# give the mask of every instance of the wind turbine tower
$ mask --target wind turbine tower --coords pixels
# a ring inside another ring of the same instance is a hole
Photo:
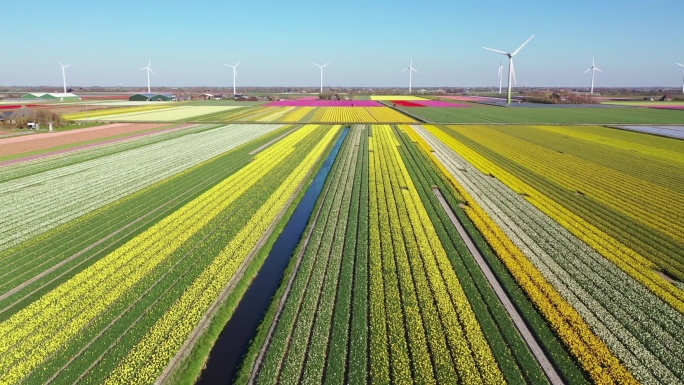
[[[683,77],[682,90],[683,95],[684,93],[684,69],[683,71]],[[684,67],[684,64],[676,63],[678,65],[682,67]]]
[[[70,65],[72,64],[64,65],[61,62],[57,61],[59,65],[60,65],[62,69],[63,79],[63,91],[66,95],[66,83],[65,72],[65,68],[72,66]]]
[[[141,70],[146,70],[147,72],[147,86],[148,90],[147,92],[148,94],[151,93],[150,80],[150,73],[157,75],[156,74],[151,68],[151,59],[149,59],[148,64],[147,66],[140,69]]]
[[[231,67],[233,71],[233,95],[236,95],[236,79],[237,75],[236,68],[240,63],[242,61],[238,61],[235,65],[231,65],[225,64],[225,66],[230,67]]]
[[[314,62],[313,64],[316,66],[320,68],[320,94],[322,94],[323,86],[323,68],[327,66],[329,63],[328,61],[325,65],[320,65]]]
[[[596,71],[603,72],[595,66],[595,61],[593,57],[592,58],[592,66],[586,70],[583,74],[585,74],[590,71],[592,71],[590,94],[591,95],[593,95],[594,83],[595,77],[595,73]]]
[[[535,35],[534,34],[529,38],[519,47],[514,51],[512,53],[493,49],[485,47],[481,48],[488,50],[507,56],[509,59],[508,84],[507,99],[507,103],[510,104],[511,102],[512,85],[512,81],[516,83],[513,61],[513,57],[519,53],[520,51]]]
[[[410,59],[410,65],[406,68],[399,72],[401,72],[408,71],[409,75],[409,94],[413,93],[412,92],[412,72],[414,72],[418,73],[418,72],[412,65],[412,56]]]
[[[499,95],[503,94],[502,93],[502,86],[503,72],[503,68],[502,61],[500,61],[500,65],[498,70],[499,86]]]

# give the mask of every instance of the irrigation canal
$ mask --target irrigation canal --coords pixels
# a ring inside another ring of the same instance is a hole
[[[317,173],[308,189],[273,246],[263,265],[250,286],[240,301],[235,311],[219,336],[209,355],[206,365],[197,384],[202,385],[227,384],[233,383],[241,364],[243,356],[247,353],[250,341],[253,339],[274,295],[281,283],[283,273],[308,223],[316,203],[341,146],[349,131],[349,127],[345,127],[330,153]]]

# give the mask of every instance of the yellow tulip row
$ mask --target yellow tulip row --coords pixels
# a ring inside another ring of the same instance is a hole
[[[315,107],[306,106],[304,107],[300,107],[277,120],[280,122],[289,122],[294,123],[302,121],[304,117],[314,110]]]
[[[521,287],[548,321],[595,383],[602,384],[620,383],[633,384],[637,383],[631,372],[621,363],[600,338],[593,333],[589,326],[575,309],[545,280],[543,276],[468,193],[459,184],[437,159],[433,153],[428,152],[435,163],[448,178],[466,203],[464,209],[475,225],[503,262]],[[434,126],[424,126],[435,136],[470,161],[474,156],[471,149],[450,137]],[[412,135],[415,141],[424,141],[417,135]],[[473,164],[478,167],[478,162],[474,160]],[[501,175],[497,171],[497,178]]]
[[[116,300],[175,251],[187,240],[242,194],[269,170],[277,166],[279,159],[294,151],[293,144],[311,129],[293,133],[282,141],[290,144],[276,147],[285,149],[272,156],[274,149],[268,149],[255,157],[255,161],[148,229],[88,268],[0,324],[0,373],[4,373],[0,380],[22,378],[51,354],[62,347],[84,327],[91,322]],[[256,158],[265,160],[257,163]]]
[[[502,182],[517,192],[523,192],[528,196],[528,200],[576,236],[601,254],[633,278],[680,312],[684,314],[684,292],[663,278],[654,270],[655,264],[572,211],[519,179],[504,169],[486,159],[468,147],[452,139],[449,145],[457,146],[460,154],[485,173],[490,172],[495,173]]]
[[[230,242],[182,295],[113,371],[106,383],[115,384],[133,382],[152,383],[183,344],[190,333],[205,314],[209,307],[216,299],[245,259],[257,246],[258,241],[303,181],[339,131],[339,126],[330,129],[292,173],[285,179],[255,214],[248,223]],[[272,147],[270,153],[264,154],[255,162],[266,166],[270,159],[282,159],[285,154],[293,150],[292,143],[285,142]],[[308,125],[298,131],[299,140],[316,130],[318,126]]]
[[[582,159],[555,151],[501,132],[494,128],[484,126],[460,127],[458,132],[476,141],[516,162],[572,191],[581,191],[617,211],[623,213],[673,239],[684,239],[684,222],[678,219],[684,217],[684,195],[646,181]],[[577,170],[582,170],[582,178],[577,178]]]
[[[301,120],[307,116],[312,110],[314,113],[308,121],[316,123],[376,123],[380,122],[397,123],[408,123],[415,122],[415,120],[399,112],[388,107],[360,107],[298,107],[293,111],[294,107],[266,107],[269,108],[280,108],[280,111],[270,111],[267,113],[261,112],[246,116],[243,120],[273,121],[286,122],[296,122]]]
[[[322,122],[345,122],[368,123],[375,123],[377,121],[367,108],[359,107],[319,107],[325,110],[322,118]]]
[[[113,108],[97,109],[97,104],[93,104],[88,111],[83,111],[74,113],[64,114],[63,117],[66,120],[71,120],[111,115],[128,113],[141,112],[166,108],[175,106],[174,105],[156,104],[155,105],[143,106],[127,107],[121,108],[117,107]]]
[[[388,107],[369,107],[368,109],[376,120],[379,122],[398,123],[412,123],[416,121],[414,119],[398,111]]]
[[[432,370],[440,382],[460,376],[464,383],[505,383],[504,379],[450,262],[397,149],[398,141],[389,126],[374,126],[371,140],[370,204],[371,312],[371,379],[375,382],[389,380],[391,367],[393,379],[402,378],[412,369],[402,356],[408,342],[411,348],[415,375],[428,384],[435,381]],[[435,364],[433,369],[430,359],[428,344]],[[402,310],[408,322],[403,326]],[[389,359],[386,344],[390,346]]]
[[[283,116],[290,113],[294,110],[296,110],[296,107],[290,107],[277,107],[277,109],[271,113],[258,119],[257,120],[257,121],[264,122],[273,122],[280,121]]]

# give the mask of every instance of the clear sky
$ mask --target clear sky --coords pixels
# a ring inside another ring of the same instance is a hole
[[[0,63],[0,85],[62,85],[61,70],[55,60],[74,65],[67,69],[67,86],[145,86],[145,72],[139,70],[152,58],[152,86],[232,86],[231,69],[223,65],[240,61],[237,84],[251,86],[319,86],[319,70],[312,63],[332,62],[324,71],[324,85],[370,87],[408,86],[408,74],[399,72],[408,65],[410,56],[418,73],[413,75],[413,87],[462,87],[496,85],[499,62],[504,56],[481,49],[485,46],[511,52],[533,34],[537,35],[515,58],[518,86],[589,86],[590,74],[582,74],[595,55],[598,69],[595,86],[681,86],[683,69],[674,63],[684,63],[684,39],[681,25],[684,14],[684,0],[596,0],[554,1],[546,0],[434,1],[376,0],[316,1],[154,0],[88,0],[9,0],[0,5],[0,32],[4,47]]]

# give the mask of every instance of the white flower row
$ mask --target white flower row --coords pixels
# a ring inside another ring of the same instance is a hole
[[[144,146],[155,142],[159,142],[192,133],[206,130],[212,127],[209,125],[197,125],[186,128],[164,131],[126,140],[118,141],[107,144],[104,143],[100,145],[52,155],[9,165],[2,166],[0,176],[0,184],[13,179],[81,162],[102,156],[108,155],[127,150]]]
[[[684,340],[684,316],[665,303],[647,289],[522,197],[495,178],[483,174],[432,134],[420,126],[413,126],[433,149],[438,159],[506,234],[523,252],[543,275],[584,318],[594,331],[629,368],[639,380],[645,383],[677,383],[684,380],[684,345],[678,342]]]
[[[122,152],[16,179],[0,184],[0,250],[5,249],[162,180],[274,130],[283,125],[231,125],[200,132]]]

